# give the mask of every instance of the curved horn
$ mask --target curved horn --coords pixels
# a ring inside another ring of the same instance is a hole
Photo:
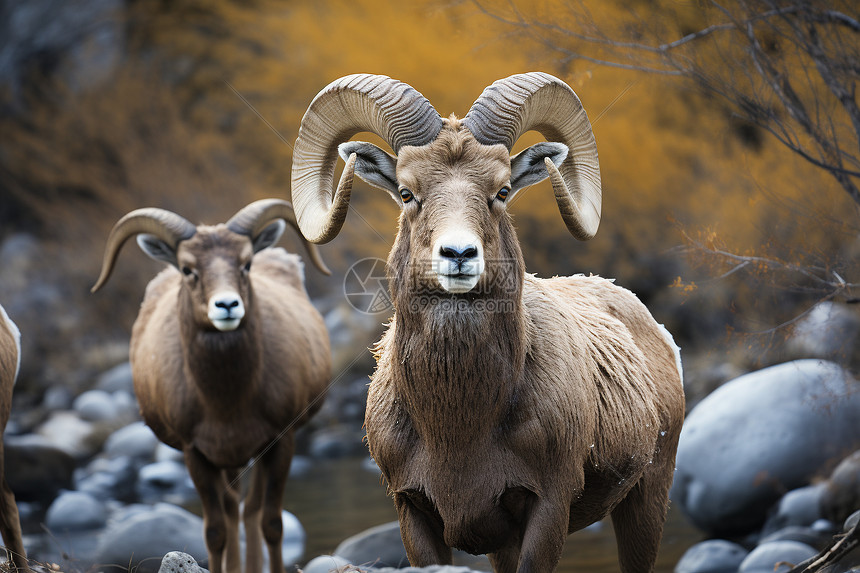
[[[226,225],[229,230],[238,234],[246,235],[252,239],[274,220],[282,219],[291,225],[296,231],[306,248],[310,258],[318,269],[326,275],[331,275],[330,271],[324,262],[316,245],[307,241],[300,231],[292,206],[289,202],[279,199],[262,199],[254,202],[246,206],[236,213],[232,218],[227,221]]]
[[[338,233],[346,217],[351,190],[355,158],[348,160],[333,196],[332,187],[338,146],[360,131],[370,131],[383,138],[397,154],[402,146],[418,146],[433,142],[442,127],[442,119],[426,98],[408,84],[381,75],[355,74],[336,80],[320,91],[311,103],[302,120],[293,155],[291,184],[293,202],[299,226],[304,236],[313,243],[324,243],[333,239]]]
[[[121,248],[126,241],[133,236],[143,233],[154,235],[175,250],[180,242],[193,236],[196,232],[196,226],[180,216],[170,211],[156,208],[143,208],[128,213],[115,224],[108,237],[101,273],[91,292],[96,292],[106,283],[113,269],[117,257]]]
[[[522,134],[530,130],[537,130],[549,141],[564,143],[571,150],[559,169],[549,160],[545,161],[561,215],[572,235],[580,240],[589,240],[596,232],[600,221],[602,196],[598,158],[595,139],[585,111],[575,92],[562,80],[544,72],[532,72],[512,76],[497,81],[485,89],[462,121],[481,144],[503,144],[510,150]]]

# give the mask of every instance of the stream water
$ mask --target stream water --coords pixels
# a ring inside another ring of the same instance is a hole
[[[291,478],[287,484],[284,507],[298,517],[306,531],[305,561],[322,554],[331,554],[341,541],[370,527],[397,519],[391,499],[387,497],[378,475],[363,468],[360,458],[316,462],[306,473]],[[579,571],[615,573],[619,571],[614,534],[608,519],[599,526],[575,533],[568,537],[558,569],[559,573]],[[671,573],[686,549],[703,538],[702,534],[689,525],[677,509],[670,509],[656,570],[663,573]],[[456,559],[455,564],[474,566],[476,564]]]

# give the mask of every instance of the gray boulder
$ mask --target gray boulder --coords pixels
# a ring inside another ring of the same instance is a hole
[[[821,517],[820,503],[825,487],[824,482],[792,490],[784,495],[778,503],[774,512],[768,517],[761,534],[765,536],[789,526],[810,526]]]
[[[370,528],[346,539],[340,543],[334,552],[335,557],[340,557],[353,564],[366,564],[381,567],[407,567],[409,563],[400,533],[398,521],[394,521]]]
[[[114,568],[110,565],[99,567],[105,571],[122,571],[135,570],[141,573],[156,573],[164,556],[169,552],[179,550],[189,554],[199,563],[207,563],[207,552],[203,536],[203,525],[202,518],[180,507],[164,503],[159,503],[152,507],[128,512],[125,516],[111,522],[99,541],[94,561],[100,564],[123,564]]]
[[[109,457],[127,456],[133,459],[147,462],[153,459],[159,441],[150,428],[142,422],[135,422],[113,432],[106,440],[104,450],[105,454]]]
[[[120,410],[110,394],[102,390],[90,390],[84,392],[74,399],[72,406],[73,408],[83,420],[94,422],[115,420],[120,415]]]
[[[860,450],[842,460],[832,473],[824,488],[821,498],[821,507],[822,515],[831,521],[841,524],[854,511],[860,508]]]
[[[54,534],[98,529],[106,525],[107,511],[104,503],[88,493],[75,491],[69,491],[60,495],[48,508],[45,520],[46,525]]]
[[[61,489],[71,489],[75,464],[75,460],[65,451],[51,444],[46,438],[33,434],[20,436],[5,436],[5,469],[7,482],[15,494],[17,501],[33,501],[46,504],[55,499]]]
[[[197,498],[197,494],[192,481],[184,464],[176,461],[163,461],[146,465],[140,469],[137,482],[137,490],[138,498],[143,502],[153,502],[159,500],[163,500],[173,503],[182,504]]]
[[[133,393],[133,382],[130,362],[124,362],[106,371],[99,376],[95,385],[97,389],[112,393],[119,391],[124,391],[129,393]]]
[[[800,360],[768,368],[739,377],[725,384],[699,403],[688,416],[682,431],[676,461],[677,470],[671,496],[698,527],[714,535],[735,537],[749,533],[762,525],[769,509],[781,496],[782,492],[804,486],[829,463],[860,445],[860,428],[855,421],[860,418],[860,386],[847,371],[835,364],[818,360]]]
[[[674,570],[675,573],[735,573],[742,562],[749,552],[738,544],[719,539],[703,541],[694,545],[687,550],[677,564]]]
[[[738,569],[738,573],[785,573],[792,568],[789,564],[796,565],[817,554],[815,549],[805,544],[795,541],[775,541],[762,544],[755,548],[743,561]],[[785,563],[777,567],[775,565],[779,563]]]
[[[133,460],[127,456],[119,456],[115,458],[97,457],[85,468],[76,472],[76,489],[91,494],[95,497],[104,501],[111,499],[129,501],[134,497],[137,474]]]
[[[93,423],[82,419],[77,413],[70,411],[58,411],[52,413],[48,419],[37,428],[36,433],[47,439],[51,444],[67,453],[76,459],[83,460],[95,454],[101,446]]]

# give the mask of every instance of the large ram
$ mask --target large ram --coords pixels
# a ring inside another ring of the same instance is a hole
[[[320,244],[336,237],[346,217],[354,173],[388,192],[402,206],[398,233],[388,260],[395,314],[376,350],[378,364],[369,389],[366,422],[368,444],[394,498],[408,556],[412,564],[450,563],[452,547],[489,555],[496,572],[550,571],[557,565],[566,535],[611,514],[622,572],[652,571],[662,534],[684,406],[679,353],[671,337],[632,293],[602,278],[581,276],[541,279],[527,273],[507,206],[519,191],[549,176],[561,215],[574,237],[586,241],[597,231],[601,208],[601,191],[596,146],[589,121],[577,96],[564,82],[546,73],[527,73],[500,80],[485,90],[464,119],[443,119],[422,95],[406,84],[386,77],[361,74],[338,79],[318,93],[303,118],[293,157],[292,195],[300,228],[307,239]],[[510,150],[522,133],[537,130],[548,139],[510,157]],[[374,132],[390,144],[396,157],[369,143],[346,141],[360,131]],[[332,185],[338,148],[346,163],[336,189]]]
[[[280,238],[286,221],[296,226],[292,209],[286,201],[270,199],[249,204],[223,225],[197,227],[175,213],[159,209],[142,209],[129,213],[115,225],[108,239],[101,275],[92,290],[97,290],[107,281],[122,244],[134,235],[146,255],[171,265],[150,282],[132,333],[130,353],[135,390],[144,420],[162,441],[184,452],[186,464],[202,501],[210,571],[241,571],[238,522],[238,472],[254,457],[255,461],[243,516],[246,534],[246,571],[256,573],[262,569],[262,538],[268,546],[271,573],[283,573],[281,502],[294,447],[294,431],[319,409],[330,375],[330,346],[323,320],[306,296],[301,259],[280,249],[266,249]],[[321,271],[328,273],[314,245],[306,244],[312,260]]]

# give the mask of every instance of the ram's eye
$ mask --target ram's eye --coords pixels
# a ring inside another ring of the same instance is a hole
[[[243,271],[247,273],[250,272],[251,266],[251,261],[249,260],[243,267]]]
[[[193,270],[188,266],[183,266],[181,270],[182,273],[186,276],[190,276],[193,274]]]
[[[413,193],[409,189],[403,188],[399,191],[403,204],[411,202],[414,198]]]
[[[503,202],[507,199],[508,195],[510,192],[510,188],[508,187],[502,187],[498,192],[495,198]]]

